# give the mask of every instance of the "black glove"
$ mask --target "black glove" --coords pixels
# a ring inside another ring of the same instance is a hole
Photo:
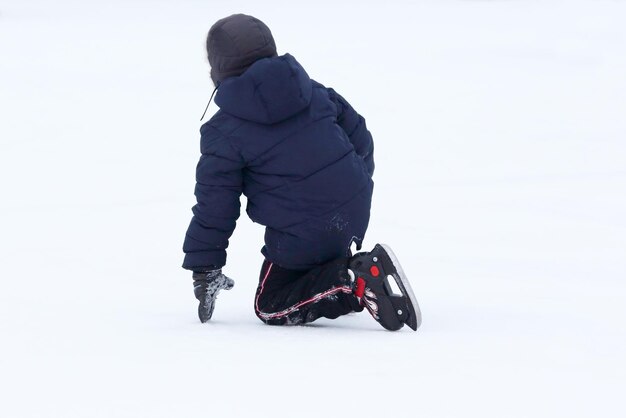
[[[199,318],[202,323],[207,322],[212,316],[215,305],[215,301],[218,294],[221,289],[230,290],[234,285],[234,281],[223,274],[219,268],[205,272],[193,272],[194,286],[194,291],[195,297],[199,300],[198,313]]]

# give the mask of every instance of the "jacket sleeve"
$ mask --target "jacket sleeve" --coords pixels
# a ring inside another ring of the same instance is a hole
[[[240,196],[242,192],[242,183],[244,163],[240,154],[226,138],[209,125],[205,125],[202,132],[201,145],[202,154],[196,169],[196,181],[195,194],[197,203],[193,208],[193,217],[187,231],[183,247],[185,255],[183,268],[190,270],[200,270],[210,268],[220,268],[226,264],[226,249],[228,245],[228,241],[234,230],[240,213]]]
[[[336,104],[338,111],[337,121],[340,127],[345,131],[354,147],[356,153],[364,159],[370,176],[372,176],[374,171],[375,166],[373,157],[374,149],[372,134],[368,131],[365,120],[362,116],[358,114],[344,98],[332,89],[328,89],[329,95],[331,99]]]

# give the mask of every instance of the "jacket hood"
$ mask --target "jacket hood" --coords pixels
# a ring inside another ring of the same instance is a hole
[[[312,93],[312,84],[311,80],[306,72],[293,56],[286,54],[282,56],[270,58],[264,58],[257,61],[241,75],[225,79],[219,86],[214,102],[225,112],[239,118],[263,124],[273,124],[283,121],[300,112],[310,105]]]

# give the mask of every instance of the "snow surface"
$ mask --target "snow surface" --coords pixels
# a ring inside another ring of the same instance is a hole
[[[302,2],[288,1],[1,1],[0,8],[0,417],[375,417],[626,417],[623,395],[625,385],[626,203],[626,3],[619,1],[469,1]],[[205,33],[214,21],[236,11],[257,15],[273,29],[280,53],[292,52],[314,78],[341,91],[366,118],[376,140],[376,189],[367,247],[379,241],[391,244],[411,279],[425,318],[419,331],[384,332],[366,313],[304,327],[265,327],[253,314],[253,296],[260,266],[263,228],[242,217],[231,243],[227,273],[238,282],[232,291],[220,295],[212,323],[198,323],[190,275],[180,268],[182,240],[191,215],[195,167],[199,150],[198,120],[212,90],[203,48]]]

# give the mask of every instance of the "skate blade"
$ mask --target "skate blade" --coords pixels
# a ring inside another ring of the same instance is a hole
[[[392,275],[394,278],[403,295],[408,298],[411,312],[406,322],[409,327],[415,331],[418,329],[422,321],[421,311],[409,281],[403,270],[399,261],[389,246],[385,244],[379,244],[385,251],[388,255],[397,272],[397,275]]]

